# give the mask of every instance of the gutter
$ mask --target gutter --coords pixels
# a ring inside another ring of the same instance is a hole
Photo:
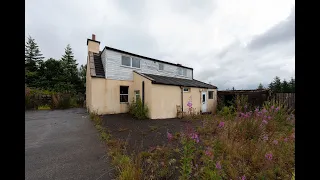
[[[182,110],[181,114],[182,112],[181,117],[183,117],[183,88],[184,87],[180,86],[181,90],[181,112]]]

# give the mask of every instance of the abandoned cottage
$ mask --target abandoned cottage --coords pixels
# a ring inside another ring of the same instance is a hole
[[[128,104],[140,97],[143,104],[149,108],[149,119],[158,119],[173,118],[177,117],[177,108],[184,112],[189,112],[191,107],[193,113],[211,113],[216,111],[217,101],[217,87],[194,79],[193,76],[193,68],[182,66],[182,65],[146,57],[121,50],[105,46],[100,52],[100,42],[96,40],[95,35],[92,35],[92,39],[87,39],[88,54],[87,63],[86,88],[86,106],[89,112],[95,111],[99,114],[109,114],[124,113],[128,112]]]

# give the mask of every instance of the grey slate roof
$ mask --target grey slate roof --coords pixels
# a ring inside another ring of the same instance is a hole
[[[176,86],[193,87],[204,88],[213,89],[217,89],[217,87],[213,85],[208,84],[194,79],[186,79],[171,77],[157,75],[151,74],[139,73],[137,74],[142,74],[143,76],[147,76],[151,80],[153,84],[157,84],[172,85]]]
[[[105,74],[101,58],[100,54],[94,53],[93,54],[94,58],[94,62],[96,77],[100,77],[104,78],[105,76]]]

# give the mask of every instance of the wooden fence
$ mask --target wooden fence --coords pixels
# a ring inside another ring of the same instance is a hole
[[[292,109],[295,109],[295,93],[276,93],[272,95],[272,99],[276,101],[278,103],[284,104],[286,106]]]

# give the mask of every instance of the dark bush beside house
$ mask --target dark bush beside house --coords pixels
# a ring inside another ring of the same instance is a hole
[[[25,109],[39,109],[39,107],[47,107],[50,109],[63,109],[77,107],[83,107],[84,99],[84,95],[80,94],[75,95],[66,93],[59,93],[46,90],[30,89],[32,88],[26,87],[25,92]]]
[[[148,119],[148,114],[149,110],[146,104],[143,105],[141,99],[142,98],[137,98],[136,102],[135,103],[133,99],[132,101],[129,105],[129,113],[135,118],[140,120],[147,119]]]

